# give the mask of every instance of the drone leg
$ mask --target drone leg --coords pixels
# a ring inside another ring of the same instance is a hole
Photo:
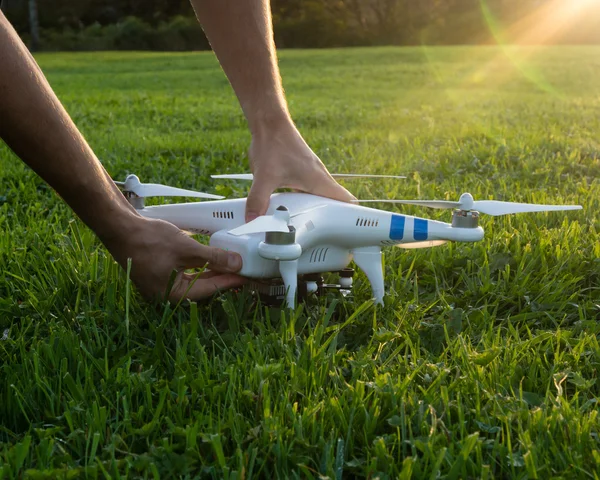
[[[286,290],[286,299],[287,307],[291,309],[295,309],[295,298],[297,289],[298,273],[298,260],[293,260],[291,261],[279,261],[279,268],[282,279],[283,279]]]
[[[384,287],[384,282],[382,264],[382,255],[380,247],[361,247],[353,250],[354,261],[359,268],[364,272],[371,284],[373,296],[376,304],[383,305]]]

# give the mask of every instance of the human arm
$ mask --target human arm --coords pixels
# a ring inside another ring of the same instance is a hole
[[[241,258],[218,249],[201,245],[167,222],[145,219],[132,208],[114,184],[60,103],[35,61],[1,11],[0,13],[0,138],[28,165],[60,194],[73,210],[98,236],[121,266],[126,267],[128,257],[132,259],[131,277],[143,294],[149,297],[158,297],[164,293],[173,270],[179,270],[169,298],[175,300],[182,298],[198,299],[211,294],[218,290],[239,285],[244,282],[240,277],[230,274],[241,269]],[[206,274],[192,285],[193,276],[182,273],[184,269],[204,266],[208,260],[213,269],[223,271],[224,275]]]
[[[246,206],[246,220],[265,213],[271,193],[277,188],[287,187],[348,202],[355,198],[334,180],[316,154],[312,151],[294,125],[284,96],[273,37],[269,0],[191,0],[197,16],[237,96],[251,132],[252,140],[249,152],[250,165],[255,177]]]

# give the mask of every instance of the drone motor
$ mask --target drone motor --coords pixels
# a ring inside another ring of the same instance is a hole
[[[452,217],[452,228],[477,228],[479,225],[479,213],[476,211],[458,210],[454,210]]]
[[[141,197],[130,191],[123,191],[122,193],[127,200],[136,210],[140,210],[144,208],[145,206],[145,201],[144,197]]]

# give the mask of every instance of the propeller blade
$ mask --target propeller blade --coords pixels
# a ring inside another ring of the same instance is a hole
[[[485,214],[496,216],[510,214],[533,212],[555,211],[576,210],[581,210],[583,206],[577,205],[546,205],[536,204],[518,203],[490,200],[485,201],[475,201],[473,204],[473,209]]]
[[[330,176],[337,178],[384,178],[405,179],[405,176],[387,175],[356,174],[335,174],[335,173]],[[222,174],[218,175],[211,175],[211,178],[218,179],[250,180],[249,181],[253,180],[253,174]]]
[[[509,202],[492,200],[474,201],[471,193],[462,194],[458,202],[437,200],[389,200],[385,199],[381,200],[356,200],[355,203],[382,203],[405,204],[421,206],[440,209],[448,209],[455,208],[467,211],[475,210],[488,215],[496,216],[510,214],[533,212],[579,210],[583,207],[579,205],[547,205]]]
[[[406,179],[406,176],[388,175],[366,174],[331,174],[332,177],[339,178],[387,178],[402,179]]]
[[[354,200],[351,202],[358,203],[385,203],[404,204],[422,206],[433,208],[442,209],[455,208],[459,207],[460,203],[451,201],[421,200],[398,200],[378,199],[376,200]]]
[[[238,236],[257,233],[272,232],[289,232],[288,223],[285,219],[278,218],[272,215],[266,215],[264,216],[260,216],[253,220],[239,227],[237,227],[229,231],[229,233]]]
[[[414,249],[429,248],[439,246],[448,243],[448,240],[431,240],[433,241],[413,242],[414,243],[396,244],[395,247],[405,249]]]
[[[281,205],[277,207],[272,215],[263,215],[241,226],[231,230],[228,232],[234,235],[240,235],[256,233],[277,232],[281,232],[286,233],[290,231],[288,226],[290,219],[290,213],[286,206]]]
[[[140,197],[146,198],[156,196],[176,196],[215,199],[222,199],[226,197],[217,195],[177,188],[159,184],[148,183],[148,184],[141,183],[136,175],[131,174],[127,176],[125,182],[114,181],[115,185],[116,185],[125,191],[131,192]]]
[[[133,192],[140,197],[169,196],[175,196],[190,197],[214,199],[222,199],[226,197],[200,192],[178,188],[157,184],[140,184],[134,187]]]
[[[211,178],[218,179],[224,179],[243,180],[249,180],[249,181],[253,180],[253,174],[222,174],[218,175],[211,175]]]

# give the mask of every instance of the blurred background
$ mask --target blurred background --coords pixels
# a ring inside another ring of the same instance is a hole
[[[271,0],[277,48],[308,48],[383,45],[437,45],[507,43],[526,44],[579,44],[600,43],[600,0]],[[32,50],[148,50],[171,51],[202,50],[210,48],[187,0],[2,0],[2,10]]]

